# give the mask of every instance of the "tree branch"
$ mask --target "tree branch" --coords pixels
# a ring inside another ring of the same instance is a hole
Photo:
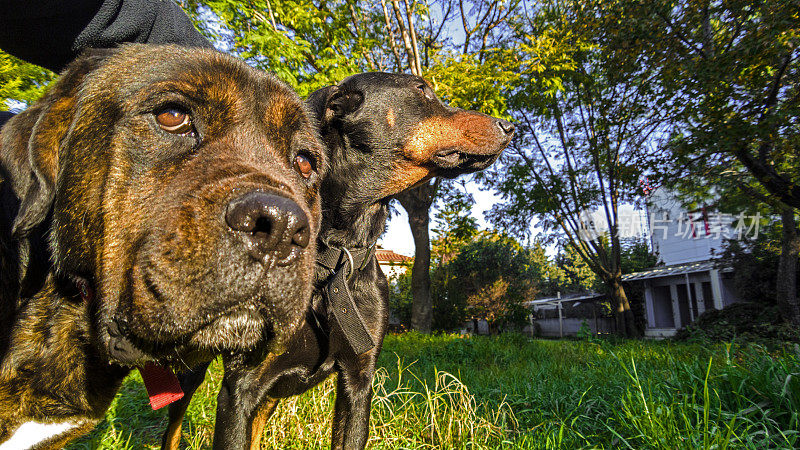
[[[381,3],[384,15],[385,20],[386,28],[389,34],[389,38],[390,46],[394,55],[395,59],[396,67],[396,72],[401,72],[402,65],[401,60],[400,54],[396,44],[396,39],[394,33],[393,27],[391,23],[388,11],[386,5],[386,0],[381,0]]]

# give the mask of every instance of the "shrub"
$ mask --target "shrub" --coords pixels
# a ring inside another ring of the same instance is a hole
[[[776,306],[752,302],[744,302],[731,305],[721,310],[711,310],[704,313],[693,323],[679,331],[674,339],[681,340],[702,340],[728,342],[734,340],[760,343],[771,347],[780,346],[787,342],[800,342],[800,331],[784,322]]]
[[[773,227],[768,227],[755,239],[731,240],[727,241],[725,248],[721,255],[721,261],[724,265],[733,269],[733,279],[735,288],[742,299],[746,301],[772,305],[776,303],[777,272],[781,251],[780,232]],[[798,265],[798,276],[800,279],[800,265]]]
[[[534,298],[543,277],[544,266],[534,259],[531,250],[522,247],[514,240],[503,235],[488,234],[479,237],[463,247],[455,258],[440,270],[445,271],[446,281],[444,292],[447,300],[456,308],[462,308],[469,316],[486,319],[495,331],[507,324],[523,323],[527,314],[521,302]]]

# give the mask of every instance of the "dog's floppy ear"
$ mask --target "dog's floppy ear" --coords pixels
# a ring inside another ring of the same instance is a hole
[[[71,122],[75,101],[74,97],[61,99],[45,107],[41,112],[30,133],[27,148],[27,161],[28,176],[27,189],[20,197],[20,206],[12,230],[13,235],[18,238],[28,235],[30,231],[45,219],[53,201],[58,158],[58,148]]]
[[[310,94],[306,101],[315,117],[321,126],[329,124],[333,119],[342,117],[347,114],[356,110],[360,106],[363,101],[363,97],[362,93],[342,89],[338,86],[330,86],[320,89]]]
[[[55,194],[56,175],[58,168],[58,150],[75,117],[77,98],[85,76],[101,65],[114,51],[95,51],[83,55],[68,66],[59,79],[35,105],[12,119],[3,129],[3,156],[2,161],[5,170],[11,177],[15,192],[20,199],[20,206],[12,228],[12,234],[18,238],[26,237],[31,230],[44,221],[52,205]]]
[[[327,104],[331,97],[339,90],[338,86],[333,86],[329,86],[316,90],[307,97],[306,103],[315,120],[321,125],[326,124],[329,120],[327,117]]]
[[[363,95],[359,92],[347,91],[340,89],[330,97],[327,103],[327,112],[325,113],[332,115],[332,117],[341,117],[358,109],[363,101]]]

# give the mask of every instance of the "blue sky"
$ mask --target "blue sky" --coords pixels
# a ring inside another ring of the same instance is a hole
[[[385,248],[393,250],[398,253],[409,256],[414,256],[414,245],[413,238],[411,234],[407,215],[401,206],[396,203],[396,209],[399,213],[390,218],[386,231],[379,241],[379,245]],[[494,192],[490,191],[480,190],[478,183],[469,180],[466,184],[466,191],[473,195],[475,201],[471,213],[478,221],[479,227],[483,229],[491,227],[484,217],[484,212],[488,210],[496,203],[501,200]],[[436,211],[434,206],[431,211],[431,227],[434,227],[433,220]],[[431,238],[434,237],[432,233]]]

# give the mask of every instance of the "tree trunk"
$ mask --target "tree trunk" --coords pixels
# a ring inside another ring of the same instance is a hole
[[[781,254],[779,260],[776,289],[777,297],[777,304],[782,316],[787,323],[800,326],[800,307],[797,294],[797,263],[800,252],[800,239],[794,214],[794,208],[785,206],[781,208],[782,226]]]
[[[432,327],[432,307],[430,273],[430,257],[431,259],[429,228],[429,211],[439,185],[438,182],[428,183],[400,193],[396,197],[408,214],[408,219],[415,245],[415,253],[411,280],[412,296],[413,300],[412,304],[411,329],[422,332],[430,332]]]
[[[635,317],[619,277],[613,277],[608,282],[611,292],[611,297],[614,304],[614,312],[615,316],[617,333],[626,337],[635,337],[639,336],[639,331],[635,322]]]
[[[412,234],[415,244],[415,252],[411,283],[413,300],[411,324],[412,329],[424,332],[430,332],[432,323],[432,305],[430,283],[430,259],[429,212],[427,207],[411,210],[407,210]]]

